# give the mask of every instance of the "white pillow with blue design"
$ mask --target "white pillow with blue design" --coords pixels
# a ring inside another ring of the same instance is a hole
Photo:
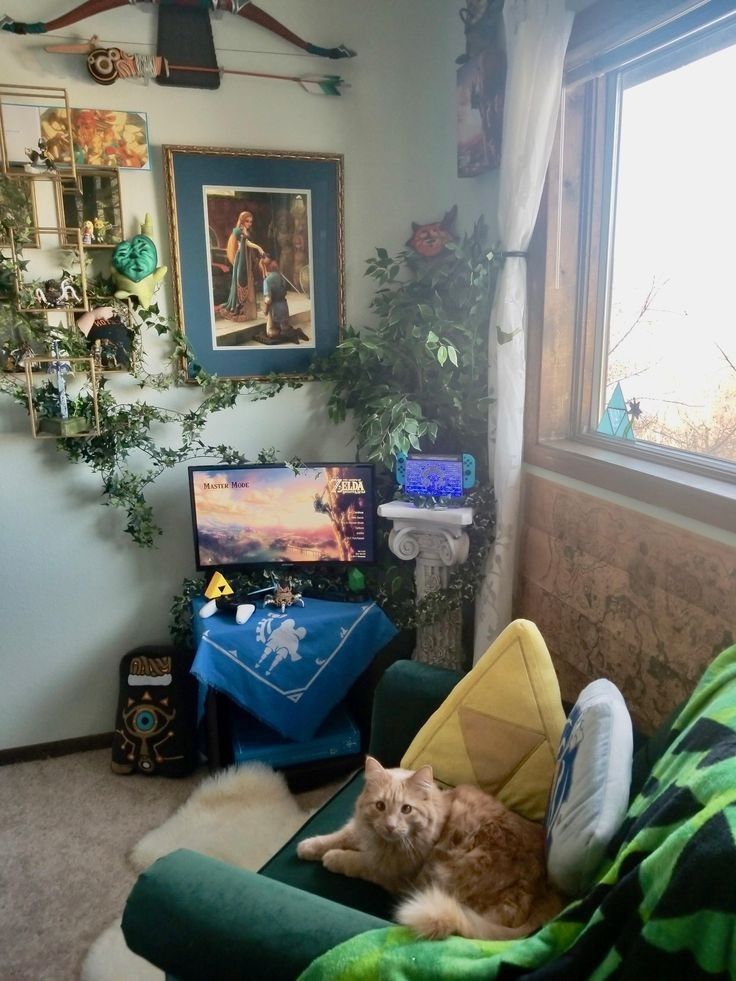
[[[545,820],[548,874],[551,882],[569,897],[580,896],[592,885],[608,844],[622,823],[628,807],[633,755],[633,739],[631,719],[622,695],[614,683],[600,678],[584,688],[569,715],[559,745],[554,779]]]

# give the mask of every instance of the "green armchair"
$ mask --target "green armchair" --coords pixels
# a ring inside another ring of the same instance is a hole
[[[290,981],[307,969],[308,981],[349,978],[464,978],[679,977],[732,976],[736,957],[736,895],[731,882],[736,850],[736,646],[719,655],[688,701],[649,741],[636,740],[629,812],[591,890],[530,938],[503,944],[451,938],[441,941],[417,941],[407,930],[389,924],[393,898],[372,884],[335,875],[295,857],[300,839],[333,830],[347,819],[362,785],[362,773],[351,778],[258,873],[243,871],[184,849],[162,858],[141,875],[128,898],[122,927],[129,948],[178,979]],[[452,690],[460,675],[411,661],[397,661],[386,671],[375,693],[370,752],[387,765],[397,765],[415,733]]]
[[[195,852],[180,850],[162,858],[141,875],[127,902],[122,928],[130,949],[181,980],[211,978],[268,981],[286,981],[297,976],[314,958],[350,936],[389,924],[393,897],[375,885],[331,874],[319,864],[298,860],[295,847],[302,838],[333,831],[347,820],[364,781],[361,771],[304,824],[301,830],[257,873],[241,870]],[[376,687],[371,728],[370,752],[388,766],[397,766],[413,736],[454,687],[461,674],[401,659],[389,667]]]

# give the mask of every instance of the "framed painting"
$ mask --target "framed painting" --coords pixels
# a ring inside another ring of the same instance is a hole
[[[457,72],[456,105],[457,111],[457,177],[471,177],[499,166],[500,162],[506,71],[505,53],[495,48],[486,48],[460,66]]]
[[[40,122],[41,134],[53,159],[62,165],[71,162],[70,141],[73,148],[75,165],[81,167],[104,167],[139,170],[150,170],[147,114],[143,112],[81,108],[70,108],[70,128],[65,109],[47,108],[40,110]]]
[[[274,373],[300,376],[314,357],[331,354],[339,340],[344,319],[343,158],[337,154],[163,146],[175,294],[179,324],[193,350],[198,364],[207,372],[230,378],[263,377]]]

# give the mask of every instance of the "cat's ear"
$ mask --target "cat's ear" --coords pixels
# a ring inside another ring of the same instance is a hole
[[[366,778],[384,773],[385,771],[384,767],[374,758],[370,756],[367,756],[365,762],[365,772]]]
[[[428,764],[423,766],[413,774],[409,782],[416,787],[425,789],[434,787],[433,773],[432,766]]]

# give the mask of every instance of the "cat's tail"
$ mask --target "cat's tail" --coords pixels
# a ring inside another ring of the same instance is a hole
[[[477,912],[460,902],[437,886],[430,886],[415,893],[400,904],[395,913],[396,921],[412,929],[418,936],[429,939],[440,939],[453,935],[474,939],[505,940],[526,937],[561,910],[560,902],[552,899],[534,912],[527,922],[517,927],[507,927]]]

